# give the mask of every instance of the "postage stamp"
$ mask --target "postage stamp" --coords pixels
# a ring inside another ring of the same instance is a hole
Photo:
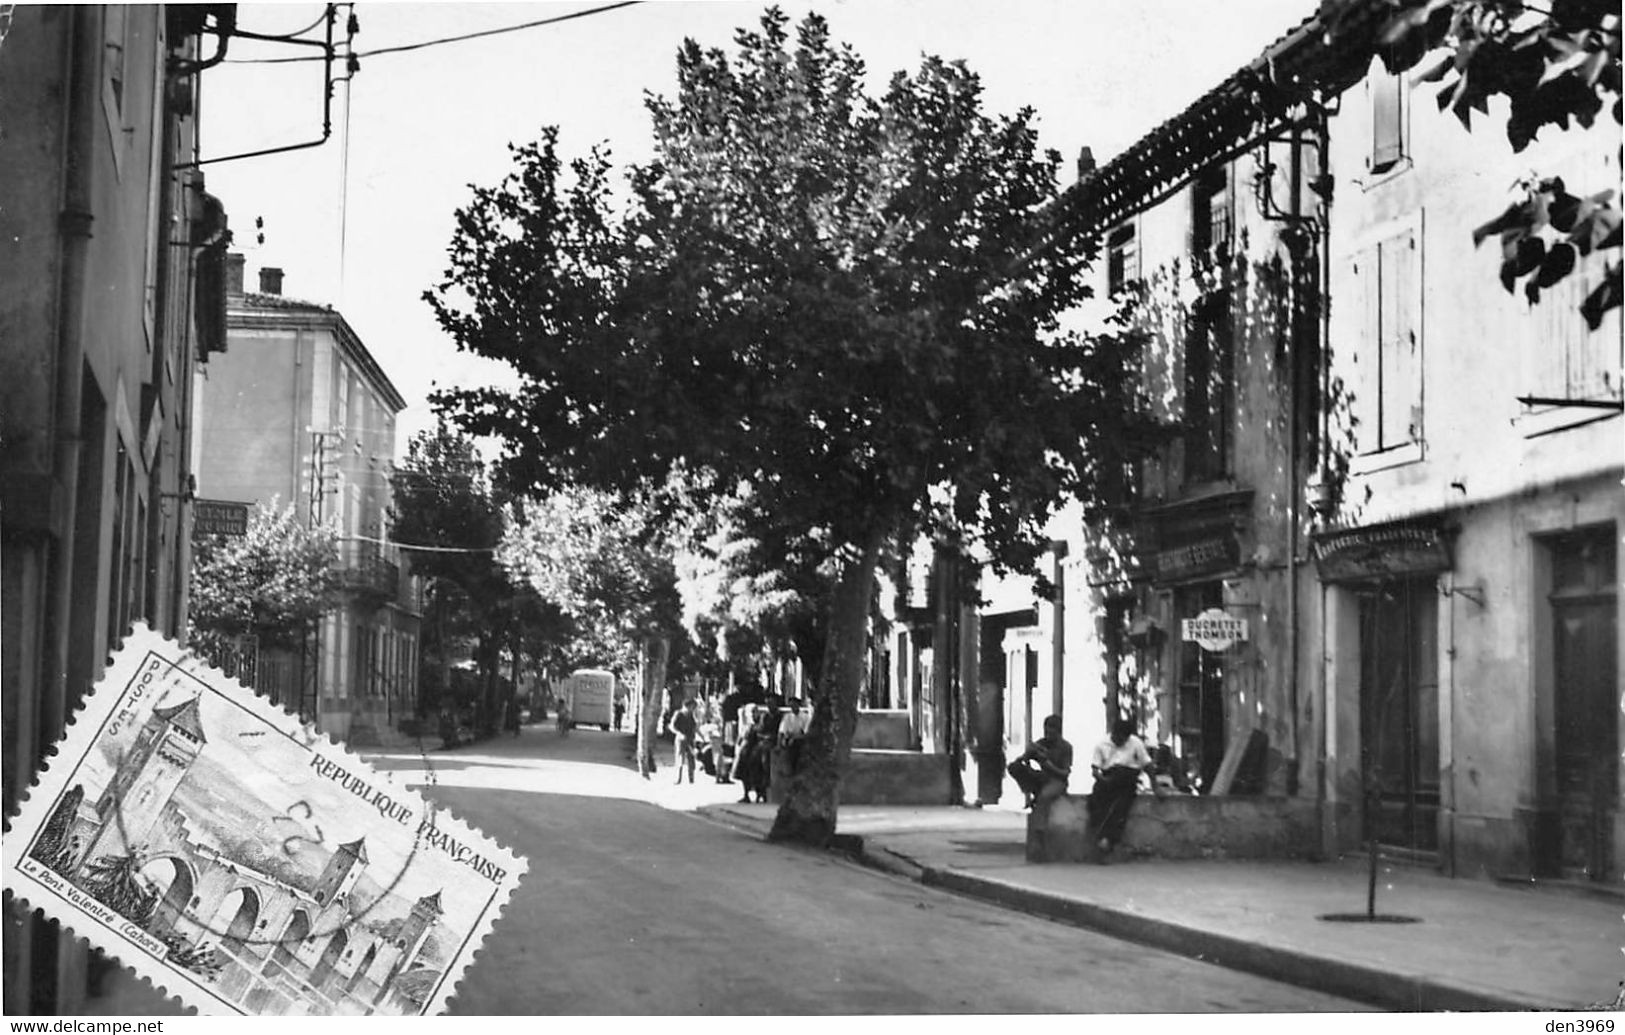
[[[74,719],[0,845],[4,887],[201,1013],[261,1015],[413,1015],[440,1013],[526,868],[526,862],[291,715],[144,626],[138,624]]]

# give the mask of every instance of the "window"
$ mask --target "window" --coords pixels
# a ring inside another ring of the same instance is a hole
[[[128,101],[128,54],[130,43],[130,11],[139,9],[125,4],[111,4],[102,6],[104,55],[102,68],[101,101],[110,140],[115,175],[122,178],[126,149],[129,139],[126,129],[126,105]]]
[[[1371,150],[1367,160],[1368,169],[1374,173],[1384,173],[1398,167],[1406,156],[1405,85],[1401,76],[1389,72],[1378,63],[1368,78],[1368,89],[1372,107],[1372,125]]]
[[[1228,288],[1207,294],[1193,311],[1186,344],[1184,378],[1184,481],[1201,482],[1220,479],[1228,474],[1234,405],[1233,342]]]
[[[105,51],[104,68],[106,84],[112,103],[112,114],[116,116],[121,128],[126,89],[127,57],[129,38],[129,5],[114,4],[104,6],[104,41]]]
[[[1107,274],[1109,295],[1115,296],[1140,278],[1140,264],[1134,223],[1126,223],[1111,231],[1108,237]]]
[[[1199,175],[1193,185],[1191,251],[1194,258],[1221,261],[1229,255],[1232,239],[1232,224],[1230,208],[1229,171],[1227,166],[1220,165],[1209,168]]]
[[[1603,277],[1605,257],[1599,250],[1579,260],[1572,274],[1543,291],[1538,302],[1528,308],[1520,349],[1523,368],[1518,394],[1523,406],[1518,422],[1524,434],[1531,437],[1587,424],[1619,412],[1600,404],[1625,402],[1625,381],[1620,374],[1625,365],[1625,336],[1621,330],[1621,315],[1617,309],[1607,315],[1596,330],[1589,329],[1578,308]]]
[[[1353,404],[1360,453],[1365,454],[1384,453],[1423,442],[1423,406],[1419,227],[1413,225],[1357,253],[1353,266],[1361,311],[1352,382]]]

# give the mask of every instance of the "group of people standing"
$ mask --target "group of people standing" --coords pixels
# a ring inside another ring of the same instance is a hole
[[[773,751],[783,750],[791,773],[797,769],[810,718],[798,696],[785,701],[780,694],[746,690],[688,699],[671,713],[665,724],[673,736],[676,783],[694,782],[699,768],[720,784],[739,783],[744,791],[740,802],[766,802],[772,775]]]
[[[1095,780],[1088,801],[1090,824],[1103,862],[1120,841],[1142,776],[1154,763],[1143,741],[1136,735],[1133,720],[1121,719],[1115,722],[1109,736],[1096,745],[1091,756],[1091,772]],[[1046,804],[1066,793],[1073,765],[1073,746],[1061,736],[1061,717],[1052,715],[1043,721],[1044,734],[1011,763],[1007,769],[1026,796],[1026,807],[1047,816]]]

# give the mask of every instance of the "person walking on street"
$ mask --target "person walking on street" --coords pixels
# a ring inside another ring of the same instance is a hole
[[[1094,748],[1091,767],[1095,780],[1089,799],[1089,812],[1102,860],[1113,850],[1121,838],[1135,797],[1141,772],[1152,763],[1143,741],[1136,735],[1134,721],[1120,718],[1114,725],[1110,736]]]
[[[670,719],[669,726],[674,736],[674,759],[677,770],[676,783],[681,785],[686,768],[688,780],[692,785],[695,781],[695,739],[700,725],[695,715],[695,701],[689,698]]]
[[[1051,715],[1043,721],[1043,737],[1033,743],[1008,766],[1008,771],[1026,796],[1026,807],[1035,810],[1041,824],[1047,820],[1047,804],[1066,792],[1073,761],[1073,746],[1061,737],[1062,721],[1059,715]]]

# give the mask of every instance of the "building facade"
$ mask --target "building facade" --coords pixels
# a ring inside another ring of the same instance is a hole
[[[6,169],[6,202],[0,210],[0,428],[0,673],[4,688],[4,797],[8,814],[81,698],[101,675],[105,660],[136,619],[178,639],[184,635],[189,564],[192,370],[198,359],[224,346],[223,256],[229,238],[224,212],[197,171],[199,93],[234,24],[234,6],[16,5],[0,30],[0,168]],[[89,992],[87,953],[49,925],[7,912],[5,939],[5,1012],[73,1012]]]
[[[283,296],[281,270],[261,269],[258,292],[243,292],[243,257],[234,254],[228,259],[229,349],[199,370],[197,391],[197,475],[199,496],[266,507],[292,505],[307,524],[331,523],[340,537],[341,601],[300,648],[262,648],[255,672],[256,688],[315,721],[323,731],[356,744],[377,744],[416,712],[421,601],[418,587],[389,536],[396,415],[406,404],[379,364],[341,314],[328,307]]]
[[[1041,703],[1064,715],[1070,738],[1086,745],[1116,716],[1132,717],[1192,792],[1315,800],[1322,816],[1319,844],[1298,847],[1330,857],[1375,838],[1388,854],[1463,875],[1602,880],[1621,868],[1618,554],[1625,452],[1620,429],[1622,337],[1617,309],[1591,331],[1578,310],[1607,257],[1593,254],[1533,305],[1502,287],[1498,241],[1475,247],[1474,231],[1508,205],[1507,187],[1533,168],[1587,193],[1618,183],[1619,126],[1603,119],[1594,130],[1548,128],[1534,145],[1514,155],[1495,111],[1468,130],[1438,108],[1420,71],[1392,76],[1372,54],[1380,5],[1369,5],[1333,47],[1317,17],[1292,28],[1241,70],[1101,169],[1086,169],[1050,215],[1056,235],[1093,237],[1102,246],[1094,305],[1075,319],[1092,326],[1125,298],[1149,340],[1139,364],[1139,411],[1124,433],[1104,521],[1059,520],[1051,599],[1034,602],[1034,621],[1002,629],[1007,751],[1028,737]]]
[[[1502,248],[1494,236],[1476,248],[1474,232],[1513,200],[1507,188],[1532,170],[1561,177],[1576,195],[1619,186],[1619,124],[1604,118],[1593,129],[1547,130],[1521,154],[1510,152],[1500,111],[1467,130],[1434,103],[1437,86],[1373,62],[1363,79],[1344,92],[1330,127],[1330,165],[1338,184],[1329,243],[1329,326],[1326,507],[1313,544],[1324,604],[1320,626],[1304,632],[1323,662],[1325,794],[1337,802],[1362,785],[1374,796],[1370,824],[1382,842],[1458,873],[1617,881],[1625,864],[1625,828],[1619,816],[1621,727],[1618,545],[1625,512],[1621,320],[1617,308],[1592,331],[1578,310],[1610,256],[1595,251],[1533,304],[1499,282]],[[1345,829],[1337,841],[1347,846],[1359,833]]]

